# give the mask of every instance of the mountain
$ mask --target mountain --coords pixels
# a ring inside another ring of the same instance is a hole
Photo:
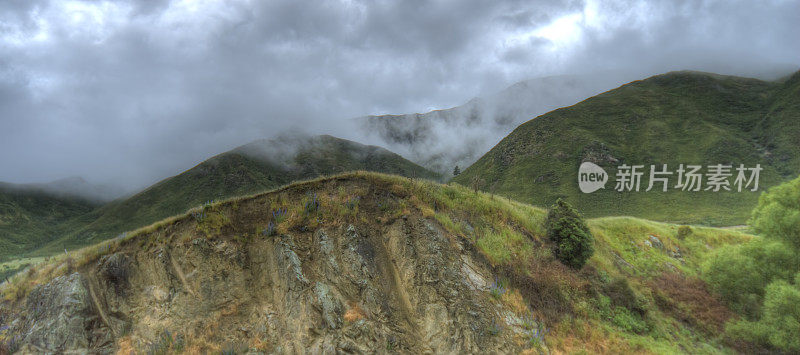
[[[0,350],[11,353],[341,353],[729,353],[743,350],[719,337],[726,320],[736,317],[697,277],[700,263],[713,249],[750,240],[752,236],[725,229],[684,227],[629,218],[606,218],[589,221],[596,252],[580,271],[566,267],[553,256],[553,244],[545,236],[545,210],[462,187],[373,173],[357,172],[292,184],[276,191],[210,204],[121,237],[53,258],[15,276],[2,286]]]
[[[551,204],[558,198],[565,198],[589,216],[628,215],[664,221],[718,225],[744,224],[761,191],[796,174],[800,169],[800,72],[781,82],[770,82],[753,79],[685,71],[669,73],[630,83],[570,106],[544,114],[521,125],[454,180],[465,185],[476,183],[485,189],[526,202],[541,205]],[[672,189],[663,193],[657,190],[646,192],[650,164],[660,168],[666,163],[673,173],[672,186],[676,185],[678,164],[698,164],[703,166],[723,164],[753,168],[759,163],[761,167],[759,192],[688,192]],[[646,172],[640,192],[616,192],[614,182],[591,194],[581,193],[578,188],[578,168],[585,160],[603,166],[612,181],[622,164],[645,166]]]
[[[782,84],[774,95],[761,124],[761,140],[772,160],[777,162],[779,171],[782,176],[789,176],[796,175],[800,169],[800,71],[781,82]]]
[[[70,219],[88,212],[99,205],[95,202],[84,199],[54,193],[36,186],[5,183],[0,183],[0,260],[4,260],[4,256],[17,254],[51,239],[60,232],[62,224]]]
[[[268,190],[298,180],[313,178],[322,175],[357,170],[375,171],[429,179],[439,179],[438,175],[380,147],[363,145],[358,143],[325,135],[314,137],[294,135],[268,140],[260,140],[239,147],[211,158],[180,174],[166,179],[130,197],[114,201],[70,222],[74,231],[47,246],[46,252],[53,252],[113,237],[120,233],[150,224],[164,218],[184,212],[190,208],[212,201]]]
[[[29,184],[21,185],[26,188],[34,190],[40,190],[50,194],[69,198],[84,199],[92,202],[99,203],[109,202],[124,195],[122,189],[113,186],[90,183],[81,177],[74,176],[57,180],[48,183],[38,184]]]
[[[604,91],[611,89],[626,82],[625,78],[634,79],[629,75],[612,72],[603,72],[583,75],[567,75],[538,78],[517,83],[502,91],[486,97],[473,99],[463,105],[449,109],[432,111],[424,114],[382,115],[363,117],[356,119],[362,132],[367,139],[398,153],[421,165],[449,177],[456,164],[463,168],[471,164],[520,124],[532,118],[552,110],[573,104]]]
[[[122,194],[120,190],[102,185],[92,184],[79,177],[71,177],[47,183],[17,184],[0,182],[0,262],[10,255],[15,255],[28,251],[70,231],[75,220],[104,204],[113,196],[118,196]]]

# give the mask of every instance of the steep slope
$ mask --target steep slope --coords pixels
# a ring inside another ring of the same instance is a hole
[[[57,195],[34,186],[0,183],[0,261],[4,260],[5,256],[20,253],[31,249],[51,239],[61,231],[62,224],[70,219],[88,212],[97,207],[97,203],[83,199],[67,196]]]
[[[697,278],[698,264],[710,250],[751,237],[731,230],[686,227],[680,234],[677,226],[621,217],[590,221],[597,252],[580,272],[567,268],[554,259],[549,242],[543,236],[544,210],[464,188],[373,173],[353,173],[299,183],[268,193],[207,205],[132,233],[64,256],[59,256],[18,275],[2,286],[0,313],[0,350],[31,352],[171,352],[333,352],[404,353],[447,352],[590,352],[721,353],[732,350],[715,337],[723,323],[733,316]]]
[[[592,73],[594,74],[556,76],[533,79],[517,83],[498,93],[482,98],[473,99],[463,105],[448,109],[419,114],[387,115],[370,116],[357,119],[363,134],[379,144],[401,154],[421,165],[447,176],[453,171],[454,166],[459,165],[462,169],[471,164],[520,124],[532,118],[557,108],[570,105],[627,82],[630,75],[619,73]]]
[[[689,192],[673,189],[662,194],[659,183],[648,193],[649,166],[667,164],[672,172],[671,187],[677,184],[676,170],[680,164],[696,164],[704,166],[719,164],[750,167],[761,164],[759,191],[796,174],[800,166],[797,151],[799,146],[797,78],[781,83],[695,72],[674,72],[634,82],[568,107],[556,110],[531,120],[520,126],[454,180],[467,186],[475,182],[483,187],[522,201],[540,205],[550,204],[560,197],[566,198],[589,216],[630,215],[665,221],[727,225],[744,224],[760,192]],[[610,178],[605,188],[590,194],[582,194],[578,188],[578,166],[586,160],[604,167]],[[645,171],[640,192],[615,192],[616,168],[622,164],[644,165]]]
[[[73,220],[71,224],[77,230],[66,237],[48,245],[44,252],[52,252],[96,242],[176,214],[183,213],[188,209],[211,201],[258,192],[283,185],[295,180],[312,178],[322,175],[357,170],[377,171],[415,177],[434,179],[437,175],[387,150],[329,136],[288,136],[275,139],[257,141],[216,156],[176,176],[164,180],[131,197],[110,203],[88,215]]]

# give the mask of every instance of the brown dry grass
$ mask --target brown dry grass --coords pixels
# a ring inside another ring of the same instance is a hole
[[[553,330],[548,339],[553,341],[549,342],[551,354],[574,354],[578,353],[595,354],[652,354],[653,352],[645,348],[640,344],[632,344],[627,340],[601,326],[593,321],[588,321],[576,319],[572,319],[563,322]]]
[[[517,314],[521,315],[529,313],[528,305],[523,298],[519,291],[513,289],[506,292],[501,296],[501,302],[510,309]]]
[[[724,325],[734,314],[713,294],[702,280],[667,271],[654,280],[651,287],[654,291],[654,299],[661,310],[677,319],[694,326],[710,334],[716,334],[724,329]]]
[[[580,294],[586,294],[588,287],[588,282],[580,277],[573,271],[553,258],[543,255],[535,255],[529,258],[515,262],[514,265],[502,267],[503,275],[508,278],[512,286],[518,289],[523,297],[528,300],[530,307],[540,314],[550,323],[557,322],[565,315],[573,313],[571,295]]]

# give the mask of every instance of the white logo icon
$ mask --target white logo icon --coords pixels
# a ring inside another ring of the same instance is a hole
[[[604,188],[606,183],[608,180],[608,175],[602,167],[590,162],[583,162],[579,168],[579,176],[578,183],[580,190],[584,193],[591,193],[601,188]]]

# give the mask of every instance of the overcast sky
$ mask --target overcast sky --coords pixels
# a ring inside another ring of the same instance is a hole
[[[646,76],[684,68],[764,78],[800,65],[800,2],[794,1],[564,1],[256,1],[65,1],[1,0],[0,5],[0,182],[41,182],[78,175],[100,183],[116,182],[139,187],[186,169],[215,154],[292,127],[317,133],[341,133],[343,119],[370,114],[422,112],[459,105],[474,97],[493,93],[521,80],[550,75],[618,71]]]

